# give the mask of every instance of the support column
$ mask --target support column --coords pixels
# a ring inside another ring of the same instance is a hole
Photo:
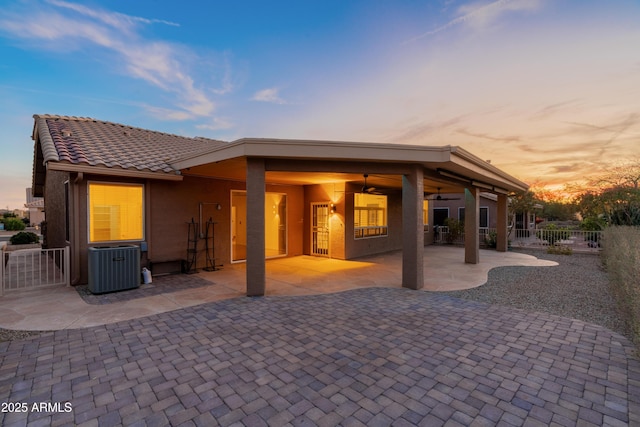
[[[496,249],[501,252],[506,252],[508,248],[508,199],[507,195],[503,194],[498,194],[497,205],[497,228],[496,232],[497,236],[497,240]]]
[[[402,286],[408,288],[416,290],[422,288],[424,284],[424,231],[423,216],[422,212],[423,208],[424,193],[423,186],[423,171],[422,166],[416,165],[413,169],[410,174],[403,175],[402,188],[403,243],[402,248]]]
[[[246,220],[247,242],[246,265],[246,276],[247,296],[261,296],[265,295],[266,279],[265,252],[265,169],[264,159],[258,158],[247,158],[246,188],[247,194],[247,215]]]
[[[465,222],[464,226],[465,238],[465,263],[475,264],[479,263],[479,196],[480,192],[478,188],[465,188]]]

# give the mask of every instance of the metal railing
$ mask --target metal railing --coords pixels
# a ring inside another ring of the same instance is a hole
[[[70,285],[70,270],[69,247],[50,249],[30,249],[2,252],[2,259],[0,263],[0,296],[9,291],[37,289],[51,286]]]
[[[582,251],[593,252],[599,252],[601,244],[602,231],[564,230],[566,229],[538,229],[536,230],[515,230],[515,235],[512,231],[510,238],[512,242],[512,246],[523,247],[537,247],[562,246]]]
[[[550,246],[562,246],[585,252],[599,252],[602,232],[598,231],[566,230],[530,229],[511,229],[508,235],[511,246],[516,247],[546,248]],[[436,232],[434,227],[434,243],[464,244],[464,232],[455,236],[451,236],[449,232],[449,228],[445,226],[440,226]],[[493,228],[480,228],[479,232],[480,244],[487,244],[489,237],[497,230]]]

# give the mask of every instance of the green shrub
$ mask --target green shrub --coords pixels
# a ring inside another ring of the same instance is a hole
[[[601,218],[589,217],[583,220],[580,224],[580,229],[584,231],[600,231],[604,229],[606,225],[605,221]]]
[[[447,218],[444,223],[448,228],[448,232],[446,238],[447,243],[452,244],[456,242],[462,236],[464,232],[464,223],[454,218]]]
[[[485,240],[488,248],[497,248],[497,232],[493,231],[491,231],[485,236]]]
[[[640,283],[638,279],[640,275],[640,228],[631,226],[613,226],[605,229],[602,241],[602,261],[609,275],[611,291],[617,302],[622,318],[626,324],[636,345],[640,345]]]
[[[10,243],[15,245],[24,244],[30,244],[39,242],[39,237],[35,233],[29,232],[20,232],[10,237]]]
[[[25,229],[25,225],[23,221],[21,219],[13,217],[6,217],[2,219],[2,221],[5,226],[5,230],[12,231],[16,231],[23,230]]]

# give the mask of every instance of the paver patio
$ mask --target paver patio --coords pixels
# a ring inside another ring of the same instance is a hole
[[[311,426],[456,425],[640,425],[640,364],[630,341],[606,328],[572,319],[461,300],[434,293],[382,287],[364,287],[336,293],[294,296],[238,297],[93,327],[59,330],[34,339],[0,343],[0,403],[52,404],[48,411],[0,412],[0,425],[97,425],[239,425],[258,426],[307,425]],[[276,276],[283,279],[289,273],[280,270]]]
[[[0,299],[1,323],[35,329],[47,324],[58,331],[28,340],[0,343],[0,403],[26,404],[27,412],[0,412],[0,425],[150,425],[323,425],[436,425],[640,425],[640,362],[630,341],[606,328],[571,319],[460,300],[431,292],[420,292],[401,289],[397,254],[387,254],[351,263],[307,257],[269,261],[267,297],[243,298],[243,265],[197,276],[173,276],[182,290],[169,293],[120,293],[84,301],[73,288],[30,292],[31,300],[11,294]],[[499,265],[554,265],[523,254],[485,252],[479,265],[461,263],[458,249],[430,248],[425,260],[425,281],[430,290],[464,288],[484,283],[488,270]]]

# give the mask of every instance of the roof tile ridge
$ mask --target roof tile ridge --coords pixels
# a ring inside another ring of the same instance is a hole
[[[52,114],[35,114],[33,115],[34,119],[42,118],[40,119],[59,119],[75,121],[100,121],[98,120],[90,117],[74,116],[58,115]]]
[[[118,126],[128,129],[151,133],[153,134],[169,136],[195,141],[210,141],[214,142],[227,143],[227,141],[200,136],[191,137],[177,134],[148,129],[136,126],[88,117],[76,116],[72,116],[49,114],[33,114],[34,119],[57,119],[81,122],[93,122]]]
[[[46,118],[34,114],[34,118],[36,122],[36,127],[41,146],[43,157],[43,161],[45,164],[49,161],[60,161],[59,154],[52,139]]]

